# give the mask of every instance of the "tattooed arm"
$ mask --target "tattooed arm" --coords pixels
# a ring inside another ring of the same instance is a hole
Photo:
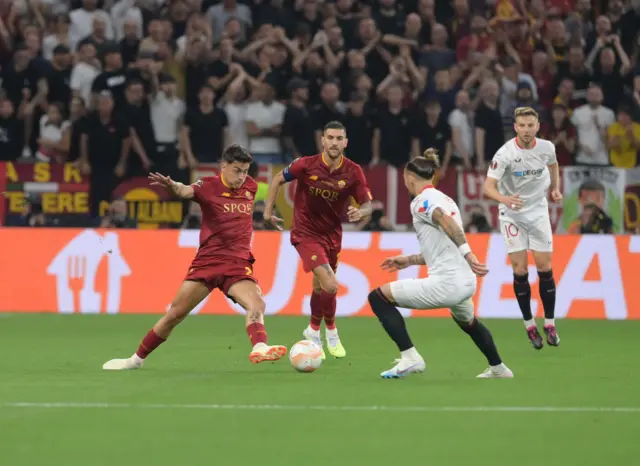
[[[433,222],[439,226],[455,244],[459,248],[464,245],[468,247],[462,249],[468,249],[468,253],[472,253],[467,243],[466,237],[464,232],[451,216],[446,214],[440,207],[436,207],[432,214]]]
[[[407,257],[409,261],[409,265],[426,265],[424,258],[421,254],[416,254],[408,256]]]

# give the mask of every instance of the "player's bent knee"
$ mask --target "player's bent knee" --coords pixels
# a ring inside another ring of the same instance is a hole
[[[321,288],[325,293],[332,294],[337,294],[338,290],[338,285],[337,280],[333,279],[330,279],[321,284]]]
[[[377,288],[369,293],[368,297],[368,301],[375,315],[379,316],[387,309],[389,305],[392,305],[392,300],[385,293],[382,288]]]

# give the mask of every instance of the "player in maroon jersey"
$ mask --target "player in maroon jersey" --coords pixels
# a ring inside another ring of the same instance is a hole
[[[321,348],[320,325],[324,317],[326,329],[327,349],[333,357],[344,357],[346,352],[339,338],[335,324],[336,302],[338,283],[335,275],[342,242],[342,220],[346,211],[350,222],[358,222],[371,214],[371,195],[363,172],[360,166],[343,155],[348,142],[345,128],[340,122],[330,122],[324,128],[322,139],[323,153],[294,160],[288,167],[276,175],[269,189],[264,216],[266,223],[273,223],[273,206],[281,186],[286,183],[297,179],[291,240],[302,261],[304,272],[313,272],[313,291],[310,304],[311,310],[310,325],[302,332],[305,338],[314,342]],[[347,206],[354,200],[360,207]]]
[[[286,354],[285,346],[268,346],[264,322],[265,303],[252,268],[254,260],[250,247],[253,228],[253,207],[257,184],[247,173],[253,157],[240,145],[231,145],[225,149],[222,155],[221,172],[220,176],[206,178],[188,186],[156,173],[150,175],[151,184],[161,186],[178,198],[192,200],[200,204],[202,211],[202,226],[200,232],[200,246],[184,280],[166,315],[161,318],[143,339],[137,351],[130,358],[110,360],[102,366],[106,370],[123,370],[140,368],[148,355],[167,339],[173,329],[216,287],[246,310],[246,330],[253,346],[249,359],[254,363],[277,360]]]

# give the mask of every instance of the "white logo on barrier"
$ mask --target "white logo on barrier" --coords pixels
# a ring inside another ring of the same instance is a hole
[[[591,235],[586,235],[581,237],[564,272],[558,284],[558,289],[556,307],[556,317],[565,318],[571,305],[574,300],[595,300],[604,302],[606,319],[626,319],[627,312],[622,279],[616,245],[615,236]],[[585,276],[596,255],[599,259],[600,271],[600,280],[585,280]]]
[[[118,313],[120,306],[122,277],[131,275],[131,271],[120,251],[118,233],[108,232],[102,236],[93,230],[85,230],[70,241],[57,255],[52,261],[47,270],[47,274],[56,276],[56,286],[58,310],[61,314],[79,312],[87,314],[99,313],[103,307],[107,313],[112,314]],[[103,300],[103,293],[96,291],[96,277],[99,265],[106,256],[107,266],[106,300]]]

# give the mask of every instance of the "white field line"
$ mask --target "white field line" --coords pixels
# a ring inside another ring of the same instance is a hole
[[[454,412],[469,413],[473,412],[518,413],[617,413],[640,414],[640,407],[601,407],[533,406],[349,406],[327,405],[290,405],[268,404],[149,404],[97,402],[0,402],[0,409],[12,408],[25,409],[141,409],[164,410],[254,410],[281,411],[340,411],[425,413],[442,412]]]

